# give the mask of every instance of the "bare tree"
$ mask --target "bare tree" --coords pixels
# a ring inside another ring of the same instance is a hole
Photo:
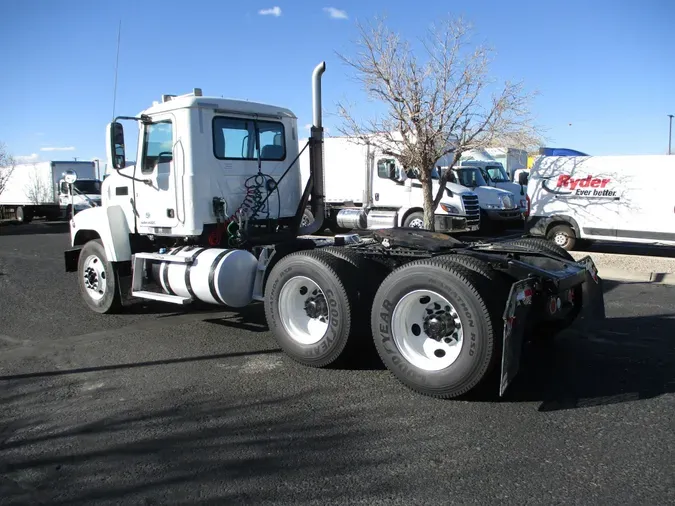
[[[530,148],[538,144],[538,137],[529,113],[529,102],[532,96],[525,93],[522,84],[507,82],[498,88],[489,77],[490,49],[480,46],[470,49],[469,34],[471,28],[461,19],[451,19],[439,25],[432,26],[421,41],[419,54],[413,50],[411,44],[389,29],[381,19],[367,26],[359,25],[356,56],[337,55],[350,67],[369,98],[384,106],[378,117],[363,120],[353,113],[353,107],[338,102],[338,113],[343,120],[340,132],[360,142],[367,142],[398,161],[407,170],[412,169],[421,181],[424,198],[424,220],[426,228],[434,230],[434,212],[442,197],[452,171],[444,171],[439,178],[440,187],[433,196],[432,172],[441,157],[451,161],[450,168],[458,162],[462,153],[470,149],[497,146]]]
[[[51,180],[46,181],[41,175],[34,163],[33,166],[32,171],[29,176],[27,185],[23,188],[27,198],[35,205],[39,205],[52,200],[53,196],[52,194],[54,190],[51,186]]]
[[[0,142],[0,195],[2,194],[14,170],[15,164],[16,166],[15,160],[8,151],[5,144]]]

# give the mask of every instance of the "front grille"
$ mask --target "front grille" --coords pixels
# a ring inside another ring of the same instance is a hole
[[[480,220],[480,209],[477,195],[462,195],[462,200],[467,218],[467,225],[475,225],[479,224]]]

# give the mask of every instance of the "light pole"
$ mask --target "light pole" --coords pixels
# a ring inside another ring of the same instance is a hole
[[[671,151],[672,131],[672,124],[673,116],[675,116],[671,114],[667,116],[669,117],[669,141],[668,154],[671,155]]]

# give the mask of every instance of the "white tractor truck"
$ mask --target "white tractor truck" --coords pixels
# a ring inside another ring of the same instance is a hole
[[[114,169],[102,184],[102,206],[81,211],[70,220],[72,246],[64,254],[66,272],[76,272],[80,293],[88,307],[101,314],[119,311],[141,298],[183,305],[198,301],[235,308],[262,301],[269,330],[287,355],[306,366],[321,367],[352,358],[371,339],[386,367],[403,383],[419,393],[451,399],[494,381],[501,395],[517,373],[523,342],[552,336],[582,317],[605,317],[600,278],[590,257],[576,263],[567,252],[542,239],[468,243],[444,234],[411,228],[390,228],[328,238],[312,235],[321,228],[325,213],[322,141],[321,80],[326,64],[320,63],[313,72],[313,122],[309,141],[303,147],[298,141],[297,117],[289,110],[278,106],[203,96],[200,89],[182,97],[169,95],[137,116],[116,118],[107,128],[108,165]],[[139,124],[138,151],[135,166],[126,165],[123,119]],[[297,160],[302,150],[310,149],[310,176],[303,188]],[[309,202],[315,220],[302,226],[303,213]]]
[[[356,229],[376,229],[401,227],[412,228],[424,228],[423,199],[422,186],[414,170],[405,170],[395,158],[385,154],[372,143],[361,143],[354,137],[327,137],[323,142],[324,164],[324,178],[326,215],[324,224],[335,233],[343,233]],[[461,185],[448,182],[434,216],[435,230],[439,232],[456,233],[476,231],[480,229],[480,218],[479,199],[475,193]],[[302,180],[307,182],[310,172],[309,152],[305,151],[299,159]],[[434,168],[433,195],[437,194],[439,186],[437,182],[438,174]]]

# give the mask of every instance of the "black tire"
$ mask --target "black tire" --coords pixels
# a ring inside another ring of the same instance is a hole
[[[358,299],[357,310],[354,315],[355,319],[359,326],[359,331],[366,330],[370,333],[370,314],[374,297],[380,285],[392,270],[389,267],[374,260],[365,257],[355,252],[343,247],[326,247],[319,250],[329,253],[334,256],[343,260],[352,266],[352,271],[349,276],[355,282],[358,295]]]
[[[357,292],[350,278],[350,264],[326,252],[313,250],[292,253],[279,260],[275,265],[269,275],[266,287],[265,308],[266,320],[278,344],[289,357],[304,365],[314,367],[325,367],[337,361],[346,350],[353,327],[352,320],[356,310]],[[323,293],[329,311],[328,326],[324,334],[315,342],[304,344],[293,337],[283,322],[287,315],[281,315],[281,306],[285,305],[280,300],[284,286],[298,276],[303,276],[315,282]]]
[[[577,238],[575,232],[569,225],[560,224],[551,228],[547,233],[546,238],[554,244],[567,251],[572,251],[575,247]]]
[[[502,314],[510,291],[511,285],[514,281],[501,272],[494,269],[486,262],[477,258],[462,254],[454,254],[436,257],[459,265],[470,270],[480,277],[475,280],[479,292],[483,294],[487,293],[491,294],[486,299],[486,303],[495,304],[493,310],[498,314]]]
[[[96,239],[90,241],[85,244],[80,253],[78,264],[78,283],[83,300],[90,309],[98,313],[116,313],[120,311],[122,306],[121,301],[121,295],[118,284],[118,279],[115,265],[110,262],[107,258],[104,247],[100,239]],[[100,262],[103,267],[102,275],[105,280],[105,290],[103,290],[103,296],[98,300],[92,297],[93,290],[85,285],[85,269],[90,257],[96,257],[96,260],[92,260],[93,263]]]
[[[303,213],[303,217],[301,221],[301,226],[306,226],[312,223],[315,219],[313,214],[310,209],[306,208]],[[305,224],[303,225],[302,221],[305,221]]]
[[[523,238],[505,242],[504,244],[508,244],[528,248],[534,251],[542,251],[547,252],[569,261],[575,261],[571,254],[567,250],[548,240],[540,238]]]
[[[31,222],[33,218],[33,214],[31,208],[26,208],[22,206],[18,206],[15,210],[15,219],[20,223],[26,223],[26,224]]]
[[[479,274],[441,257],[414,261],[395,270],[384,280],[375,297],[371,320],[371,325],[376,347],[385,366],[404,384],[413,390],[426,395],[442,398],[451,398],[465,394],[480,385],[490,374],[497,363],[500,322],[501,315],[496,311],[497,303],[490,300],[493,294],[477,288],[481,283]],[[462,326],[466,331],[461,350],[453,363],[443,369],[431,371],[416,366],[406,359],[395,342],[392,323],[394,309],[404,296],[418,289],[431,290],[445,298],[457,309]]]
[[[420,227],[414,226],[410,226],[413,222],[421,220],[422,224],[424,223],[424,213],[420,211],[415,211],[406,216],[403,223],[403,228],[420,228],[424,229],[424,224]]]

